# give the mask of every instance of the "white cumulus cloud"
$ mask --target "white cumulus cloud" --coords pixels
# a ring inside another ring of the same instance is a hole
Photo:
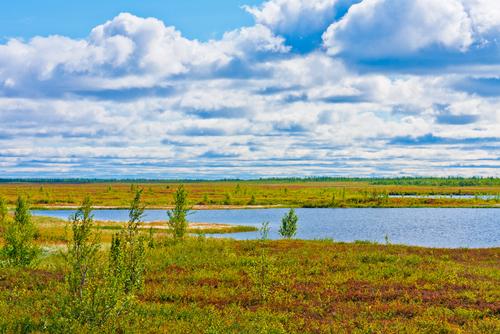
[[[255,18],[256,22],[269,27],[274,31],[280,34],[307,34],[320,31],[326,28],[335,18],[341,11],[347,8],[352,4],[361,1],[359,0],[269,0],[259,6],[244,6],[244,9],[251,14]]]
[[[330,55],[341,55],[355,59],[373,59],[406,57],[426,55],[428,60],[441,54],[440,62],[474,61],[474,57],[467,54],[477,54],[488,55],[490,59],[498,59],[498,48],[500,28],[500,6],[496,0],[445,0],[441,1],[427,0],[363,0],[362,2],[352,5],[346,14],[339,21],[333,22],[323,34],[323,44]]]
[[[239,29],[226,33],[222,39],[205,42],[184,38],[174,27],[168,26],[156,18],[142,18],[126,13],[122,13],[113,19],[94,28],[87,39],[77,40],[60,36],[36,37],[26,42],[13,38],[0,47],[0,94],[9,95],[48,95],[89,89],[110,88],[143,87],[151,86],[169,77],[199,71],[212,72],[229,64],[233,60],[239,58],[245,59],[260,54],[285,53],[289,50],[284,44],[284,39],[276,36],[266,27],[259,25]]]
[[[407,55],[428,47],[435,46],[460,51],[466,51],[473,41],[472,30],[472,23],[461,2],[457,0],[436,1],[432,0],[366,0],[352,6],[347,14],[339,21],[332,24],[323,35],[324,44],[330,54],[346,53],[370,57]]]

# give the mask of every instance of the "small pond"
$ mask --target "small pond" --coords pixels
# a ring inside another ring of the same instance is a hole
[[[339,241],[351,242],[357,240],[384,242],[386,235],[392,243],[420,246],[453,248],[466,247],[473,248],[500,247],[500,209],[446,208],[353,208],[349,209],[296,209],[299,220],[297,238],[304,239],[332,239]],[[262,222],[269,221],[271,228],[269,236],[273,240],[279,238],[278,230],[282,216],[286,213],[288,209],[259,209],[257,210],[205,210],[193,212],[188,218],[193,222],[220,223],[261,227]],[[95,210],[95,220],[122,221],[128,221],[128,210]],[[71,210],[34,210],[33,214],[67,219],[75,211]],[[168,220],[165,210],[145,210],[145,222]],[[228,234],[222,236],[238,239],[252,239],[259,238],[259,232],[240,233]]]

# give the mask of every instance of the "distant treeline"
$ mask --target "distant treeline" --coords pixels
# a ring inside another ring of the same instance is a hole
[[[283,183],[322,182],[368,182],[373,185],[387,185],[442,186],[454,186],[458,187],[475,186],[500,186],[500,178],[492,177],[473,177],[469,178],[459,177],[448,177],[444,178],[436,177],[399,177],[395,178],[361,177],[292,177],[290,178],[270,178],[248,179],[216,179],[212,180],[204,179],[110,179],[88,178],[0,178],[0,183],[57,183],[78,184],[101,183],[190,183],[213,182],[228,182]]]

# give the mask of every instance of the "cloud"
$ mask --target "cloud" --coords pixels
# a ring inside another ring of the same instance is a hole
[[[279,34],[300,33],[308,33],[323,30],[326,26],[335,16],[335,6],[338,0],[315,0],[311,1],[301,0],[270,0],[257,7],[243,6],[243,8],[253,16],[257,23],[270,27]]]
[[[472,23],[463,6],[459,0],[436,1],[430,0],[366,0],[352,6],[347,14],[339,21],[332,24],[323,36],[324,43],[329,53],[333,55],[341,53],[358,54],[362,57],[404,56],[432,46],[459,51],[466,51],[473,42],[472,31]]]
[[[468,145],[474,145],[491,143],[498,144],[500,141],[500,137],[480,137],[458,138],[450,138],[437,136],[430,133],[425,135],[417,137],[408,136],[396,137],[390,140],[390,144],[395,145],[404,145],[402,146],[411,145],[455,145],[459,144]]]
[[[379,3],[379,10],[386,9],[382,0],[306,2],[266,1],[258,10],[265,16],[272,3],[278,7],[277,22],[258,19],[255,25],[226,32],[221,38],[202,42],[186,38],[176,29],[154,18],[142,18],[129,14],[122,14],[98,26],[84,40],[60,36],[36,37],[26,41],[11,39],[0,45],[0,170],[8,176],[173,177],[237,177],[329,175],[497,175],[500,125],[500,99],[496,91],[500,69],[490,58],[477,57],[475,65],[436,70],[420,58],[424,55],[442,60],[451,55],[461,56],[490,49],[496,32],[495,9],[478,11],[481,1],[463,1],[461,7],[470,22],[471,40],[442,37],[446,29],[434,32],[419,40],[417,48],[403,43],[404,52],[390,50],[390,42],[399,43],[398,34],[387,30],[387,40],[375,33],[384,54],[407,58],[423,65],[418,72],[402,65],[399,72],[381,62],[377,69],[367,69],[349,60],[371,56],[368,26],[370,15],[355,17],[356,7]],[[290,41],[299,36],[313,36],[334,22],[350,22],[337,36],[350,33],[338,54],[332,55],[320,49],[304,52],[290,52]],[[394,27],[422,34],[427,26],[419,21],[426,10],[411,14],[388,16]],[[296,33],[293,22],[314,22],[314,17],[322,18],[322,11],[333,15],[317,26]],[[456,0],[442,4],[433,3],[436,23],[442,19],[442,9]],[[420,0],[412,4],[400,2],[398,9],[419,9]],[[394,23],[397,18],[410,19],[411,29],[406,29],[405,23]],[[351,58],[343,57],[357,49]],[[356,37],[365,47],[357,46]]]
[[[167,78],[196,73],[215,73],[237,60],[245,62],[261,55],[289,52],[283,38],[275,36],[269,29],[261,25],[241,28],[224,34],[223,39],[204,42],[184,38],[179,31],[155,18],[142,18],[126,13],[122,13],[113,19],[94,28],[87,39],[76,40],[61,36],[35,37],[28,42],[12,39],[0,47],[0,95],[9,96],[58,96],[68,93],[82,93],[100,90],[107,90],[110,96],[116,91],[133,88],[146,89],[158,84]]]
[[[426,66],[436,63],[442,65],[467,62],[472,63],[485,58],[498,62],[498,35],[500,24],[500,16],[497,4],[493,1],[485,0],[448,0],[444,1],[422,0],[365,0],[350,7],[348,13],[338,21],[332,23],[323,35],[323,44],[329,54],[352,58],[361,61],[391,59],[395,60],[407,59],[403,64],[415,66],[411,59],[417,59]],[[396,61],[378,64],[384,66],[399,66]]]
[[[352,4],[360,2],[362,0],[269,0],[258,6],[242,6],[246,11],[252,15],[257,23],[268,27],[274,32],[281,35],[286,36],[288,42],[292,44],[297,50],[307,51],[316,48],[320,45],[321,35],[326,28],[334,21],[343,16],[348,9]]]

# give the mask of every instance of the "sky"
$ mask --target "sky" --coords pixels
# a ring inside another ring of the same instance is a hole
[[[0,177],[184,178],[243,178],[305,176],[500,176],[500,8],[496,0],[218,0],[210,1],[111,0],[105,1],[20,0],[0,3]]]

